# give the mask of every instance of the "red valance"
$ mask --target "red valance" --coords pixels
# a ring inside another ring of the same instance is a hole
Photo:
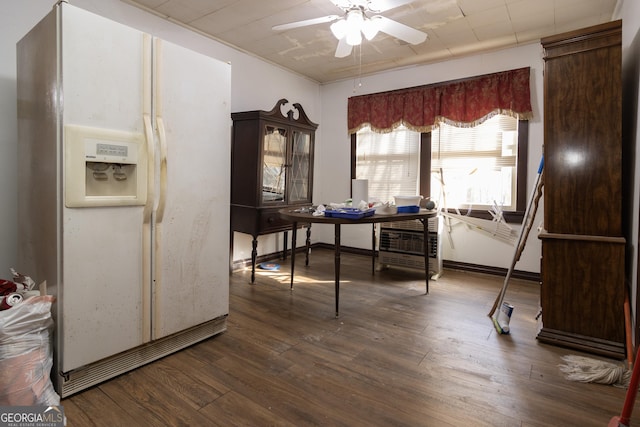
[[[460,81],[436,84],[348,98],[348,126],[350,135],[368,124],[374,132],[388,133],[401,124],[411,129],[421,132],[428,132],[437,123],[443,121],[458,126],[470,126],[481,123],[496,114],[506,114],[525,121],[532,117],[532,110],[530,100],[530,67],[486,75]]]

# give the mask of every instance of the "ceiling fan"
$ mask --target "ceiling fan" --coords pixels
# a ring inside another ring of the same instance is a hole
[[[415,45],[424,42],[428,34],[378,14],[380,13],[409,3],[413,0],[330,0],[334,5],[343,10],[343,15],[331,15],[283,24],[271,28],[276,31],[282,31],[307,26],[332,22],[330,28],[334,36],[339,40],[335,56],[341,58],[350,54],[353,46],[361,44],[363,35],[368,40],[372,40],[378,32],[383,32],[407,43]]]

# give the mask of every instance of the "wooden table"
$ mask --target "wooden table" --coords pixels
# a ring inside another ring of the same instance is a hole
[[[335,266],[334,270],[335,278],[335,306],[336,318],[339,314],[339,296],[340,274],[340,237],[341,225],[346,224],[372,224],[384,222],[391,222],[413,220],[420,220],[423,225],[424,235],[423,244],[426,290],[427,295],[429,291],[429,272],[428,239],[428,219],[436,216],[438,212],[422,209],[417,213],[377,214],[367,217],[357,219],[353,219],[319,216],[315,216],[311,213],[298,210],[283,209],[279,211],[282,218],[288,221],[292,222],[292,242],[290,284],[291,289],[293,289],[295,262],[295,248],[297,233],[298,223],[305,224],[317,223],[334,224],[335,236],[334,247],[335,245]],[[372,236],[372,257],[375,255],[375,235]],[[373,258],[373,263],[375,263],[375,258]]]

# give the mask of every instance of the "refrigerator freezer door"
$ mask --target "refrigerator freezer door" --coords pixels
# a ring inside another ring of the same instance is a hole
[[[68,208],[63,205],[61,223],[63,272],[62,277],[62,291],[58,301],[62,318],[58,329],[60,344],[58,355],[62,363],[61,370],[65,372],[143,344],[143,259],[142,206]],[[143,118],[143,33],[80,9],[64,5],[61,9],[61,90],[64,95],[63,124],[68,125],[117,130],[137,135],[144,135]]]
[[[155,215],[154,292],[152,307],[153,340],[228,314],[228,259],[230,178],[230,65],[170,43],[158,40],[155,47],[156,71],[155,109],[160,148],[157,185],[158,207]]]
[[[142,205],[146,204],[147,172],[146,141],[143,134],[139,134],[91,127],[67,125],[64,130],[65,138],[65,206],[70,207],[88,207]]]

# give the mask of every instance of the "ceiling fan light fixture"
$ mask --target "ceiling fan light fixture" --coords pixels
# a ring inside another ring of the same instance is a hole
[[[348,11],[347,10],[346,20],[349,27],[355,27],[360,28],[364,19],[363,13],[361,9],[359,8],[354,8]]]
[[[360,45],[362,41],[362,37],[360,29],[350,28],[346,36],[346,41],[349,45],[353,46]]]
[[[355,8],[348,11],[346,19],[347,29],[346,40],[349,45],[353,46],[361,44],[362,40],[362,36],[361,32],[365,21],[362,10],[358,8]]]
[[[377,34],[379,30],[377,23],[373,19],[365,18],[362,27],[362,32],[367,40],[372,40]]]
[[[346,36],[348,27],[347,23],[344,19],[340,19],[332,24],[331,24],[330,28],[334,36],[339,40]]]

